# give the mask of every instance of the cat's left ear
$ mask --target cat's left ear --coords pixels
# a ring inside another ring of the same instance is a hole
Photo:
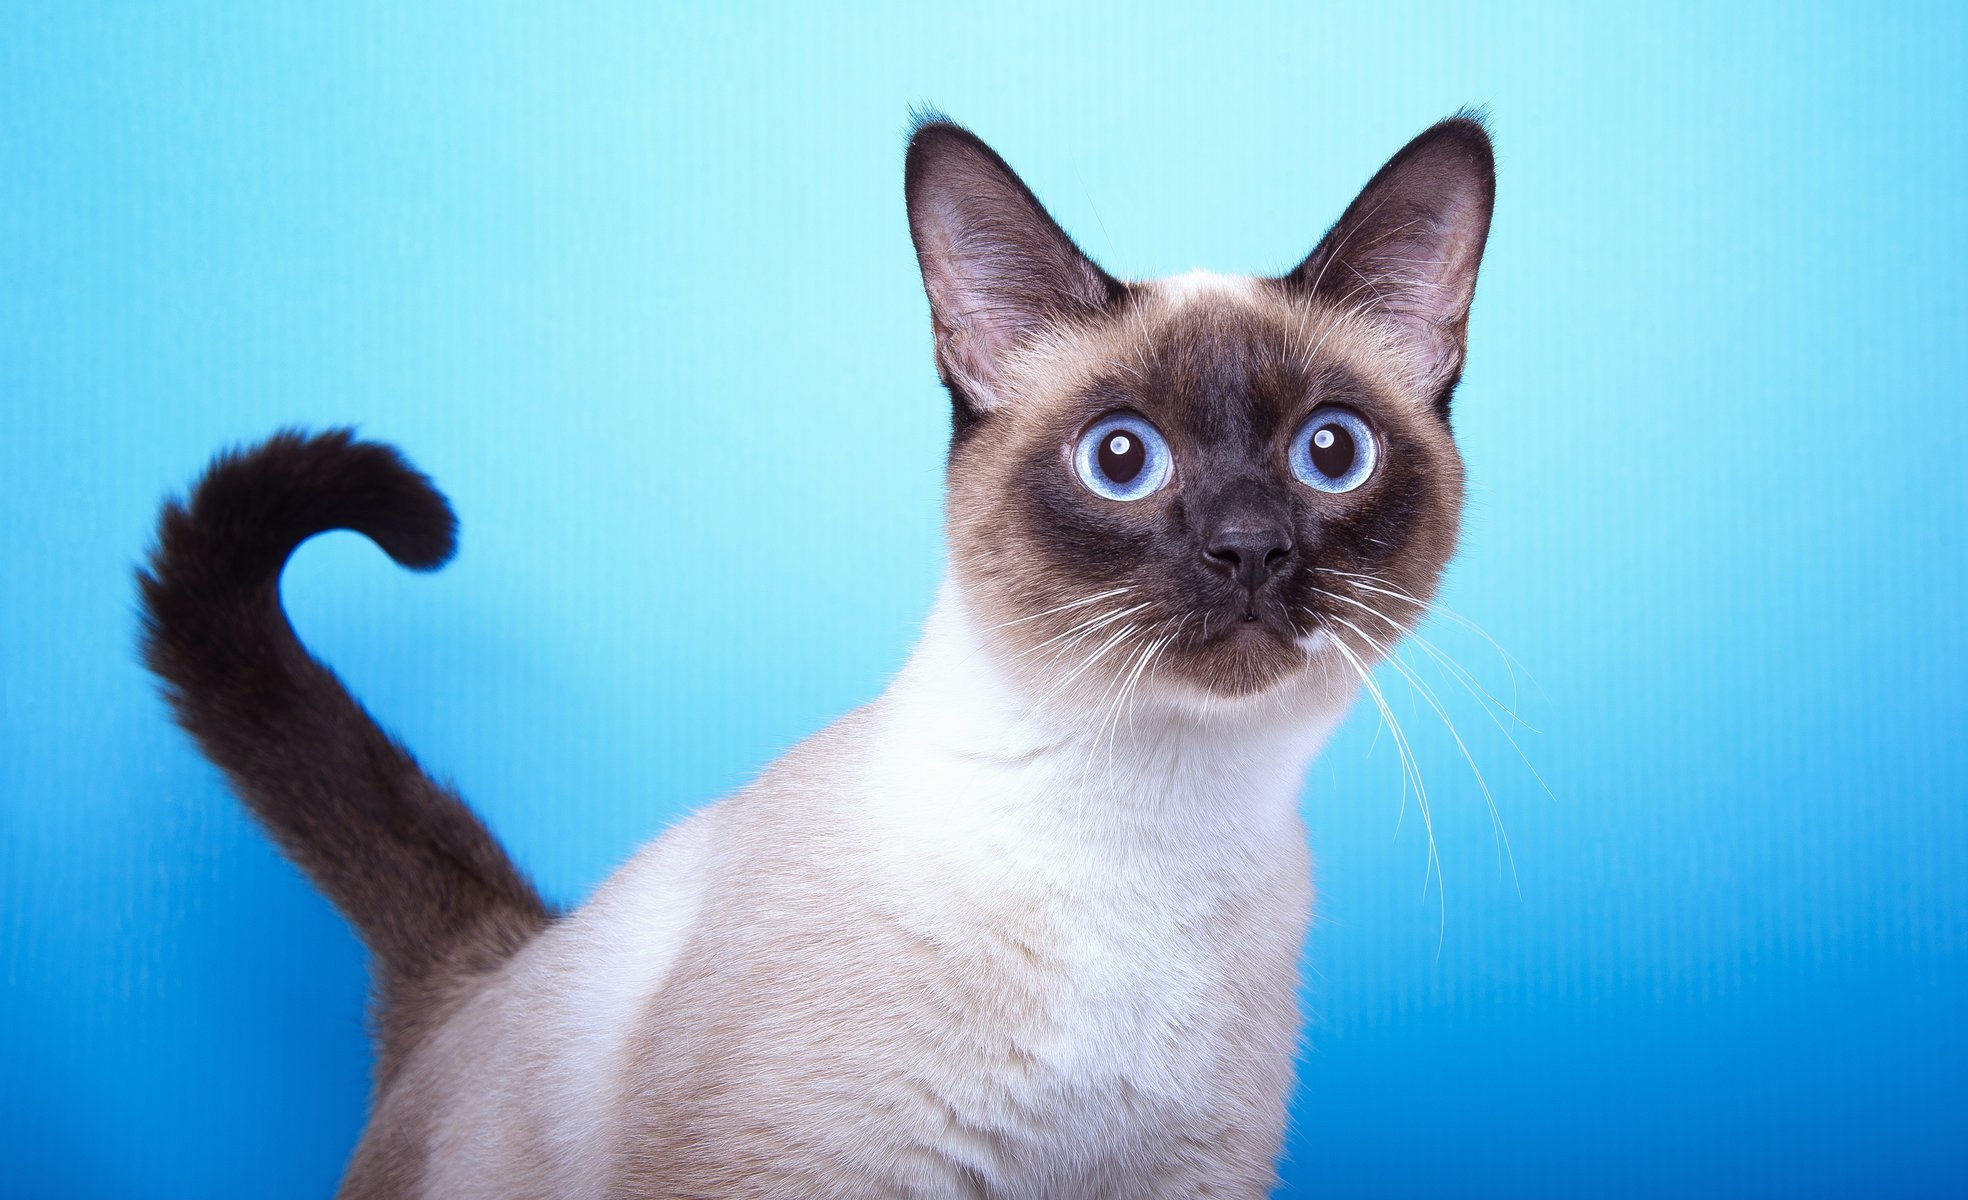
[[[1461,114],[1437,124],[1414,139],[1382,167],[1312,253],[1285,278],[1286,285],[1341,307],[1363,310],[1388,321],[1416,366],[1416,384],[1445,414],[1463,366],[1468,315],[1491,220],[1495,190],[1494,160],[1490,140],[1480,121]]]
[[[911,231],[932,314],[937,366],[954,399],[959,427],[1002,405],[1004,372],[1010,357],[1048,326],[1101,311],[1121,297],[1125,288],[1081,253],[1012,170],[982,141],[955,124],[935,118],[919,124],[912,135],[906,159],[905,190]]]

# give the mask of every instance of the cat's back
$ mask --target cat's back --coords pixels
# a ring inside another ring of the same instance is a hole
[[[797,746],[748,787],[697,812],[640,849],[584,905],[556,922],[493,974],[466,984],[473,992],[413,1055],[380,1096],[345,1183],[343,1195],[510,1196],[596,1197],[612,1193],[632,1112],[650,1100],[637,1067],[665,1021],[664,1009],[683,964],[698,975],[743,960],[746,930],[721,921],[733,908],[756,903],[760,886],[802,894],[798,871],[777,878],[798,856],[790,850],[817,795],[850,787],[866,738],[867,716],[856,711]]]

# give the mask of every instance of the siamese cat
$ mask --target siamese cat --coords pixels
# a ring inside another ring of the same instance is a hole
[[[298,642],[279,605],[278,577],[297,544],[326,529],[359,530],[407,568],[435,569],[453,552],[454,517],[444,498],[392,449],[342,433],[287,434],[216,460],[183,504],[168,504],[142,586],[147,656],[180,720],[271,834],[356,927],[373,957],[378,1062],[372,1115],[340,1186],[342,1197],[1260,1197],[1275,1186],[1299,1025],[1297,965],[1310,914],[1309,856],[1297,804],[1304,772],[1375,662],[1421,615],[1456,544],[1464,474],[1448,421],[1495,190],[1491,145],[1479,121],[1460,115],[1428,129],[1384,165],[1306,259],[1282,277],[1119,281],[1084,256],[998,154],[942,118],[919,122],[905,156],[906,208],[954,420],[946,471],[950,569],[913,656],[887,690],[644,848],[574,912],[555,914],[458,797],[431,779]]]

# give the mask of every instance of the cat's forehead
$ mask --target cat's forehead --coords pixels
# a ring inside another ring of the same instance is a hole
[[[1062,408],[1151,406],[1160,417],[1188,425],[1199,437],[1297,409],[1310,394],[1408,407],[1401,362],[1390,354],[1385,332],[1370,320],[1294,294],[1270,280],[1197,271],[1130,285],[1126,303],[1095,321],[1058,326],[1021,356],[1013,386],[1025,418],[1050,422]]]

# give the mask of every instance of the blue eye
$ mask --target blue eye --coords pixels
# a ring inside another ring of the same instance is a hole
[[[1082,435],[1072,454],[1076,473],[1088,489],[1107,499],[1124,502],[1141,499],[1162,487],[1171,475],[1172,457],[1165,440],[1153,426],[1140,417],[1129,414],[1117,414],[1099,420]]]
[[[1363,484],[1372,473],[1377,461],[1377,445],[1371,430],[1362,418],[1348,409],[1326,408],[1314,413],[1296,433],[1290,445],[1289,460],[1293,472],[1299,480],[1318,490],[1334,493],[1351,491]]]

